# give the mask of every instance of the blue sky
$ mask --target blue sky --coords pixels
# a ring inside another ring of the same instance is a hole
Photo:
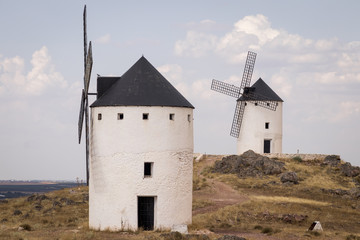
[[[360,33],[356,27],[360,21],[358,1],[185,1],[178,2],[162,1],[15,1],[0,0],[0,153],[0,179],[68,179],[85,178],[85,147],[77,144],[77,123],[83,74],[82,12],[84,4],[87,4],[88,18],[88,40],[92,40],[94,62],[90,90],[95,93],[96,75],[121,75],[143,55],[195,106],[195,152],[219,154],[232,154],[236,152],[236,139],[229,136],[235,103],[234,99],[210,90],[211,79],[216,78],[239,86],[247,51],[256,51],[257,57],[252,83],[260,77],[284,100],[283,152],[288,153],[310,153],[339,154],[344,160],[360,166],[357,148],[360,142]]]

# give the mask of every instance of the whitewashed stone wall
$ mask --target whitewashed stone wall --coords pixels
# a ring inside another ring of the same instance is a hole
[[[244,113],[243,119],[239,136],[237,140],[237,154],[241,154],[250,149],[257,153],[263,154],[264,150],[264,140],[271,140],[270,147],[271,153],[282,153],[282,102],[278,102],[278,105],[276,111],[269,110],[260,106],[255,106],[254,103],[248,102]],[[269,122],[269,129],[265,129],[265,122]]]
[[[90,170],[89,193],[89,225],[91,229],[106,230],[137,229],[137,196],[155,196],[154,228],[170,228],[174,225],[185,224],[190,224],[192,219],[192,184],[193,162],[193,112],[192,108],[166,107],[156,107],[97,107],[91,109]],[[144,162],[153,162],[152,177],[144,177]],[[117,113],[124,113],[124,120],[117,120]],[[149,113],[149,120],[142,120],[142,113]],[[173,120],[169,119],[169,113],[175,114]],[[98,113],[102,114],[102,119],[98,120]],[[190,121],[187,120],[190,114]]]

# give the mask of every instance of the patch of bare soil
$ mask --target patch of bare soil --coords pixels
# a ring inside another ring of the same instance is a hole
[[[248,200],[248,197],[240,194],[238,192],[228,185],[219,181],[211,179],[213,180],[208,180],[210,185],[211,189],[196,191],[193,194],[194,199],[211,201],[213,204],[202,208],[193,210],[193,215],[209,212],[215,211],[220,208],[230,205],[241,203]]]
[[[215,211],[220,208],[230,205],[241,203],[248,200],[248,197],[240,194],[230,186],[224,183],[214,179],[208,179],[209,188],[196,191],[193,192],[193,198],[198,200],[211,201],[213,204],[202,208],[193,210],[193,215],[209,212]],[[218,156],[208,156],[202,160],[203,163],[201,167],[198,169],[197,174],[200,175],[201,171],[206,167],[213,165],[216,160],[220,160]]]

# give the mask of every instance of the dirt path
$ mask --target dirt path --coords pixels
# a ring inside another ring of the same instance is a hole
[[[194,199],[210,201],[214,203],[205,207],[193,210],[193,215],[209,212],[215,211],[220,208],[230,205],[241,203],[250,199],[246,196],[240,194],[230,186],[224,183],[214,179],[207,179],[210,189],[207,189],[196,191],[193,194]],[[201,171],[206,167],[212,165],[217,160],[222,157],[216,156],[208,156],[202,160],[202,166],[198,169],[197,174],[200,175]]]

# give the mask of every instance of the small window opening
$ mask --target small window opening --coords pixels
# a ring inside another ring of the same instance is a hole
[[[191,122],[191,115],[189,113],[187,118],[188,120],[188,122]]]
[[[265,129],[269,129],[269,122],[265,122]]]
[[[151,177],[152,175],[152,170],[153,166],[152,168],[153,163],[151,162],[145,162],[144,165],[144,177]]]
[[[143,113],[143,120],[148,120],[149,118],[149,113]]]
[[[255,105],[256,106],[259,104],[256,102]]]
[[[270,103],[267,103],[267,106],[270,106]]]
[[[102,120],[102,114],[100,112],[98,115],[98,120]]]
[[[245,101],[245,106],[247,106],[247,103]]]
[[[124,118],[124,114],[122,113],[118,113],[117,118],[119,120],[125,119]]]
[[[173,113],[169,114],[169,118],[170,120],[174,120],[175,116],[175,115],[176,114]]]

